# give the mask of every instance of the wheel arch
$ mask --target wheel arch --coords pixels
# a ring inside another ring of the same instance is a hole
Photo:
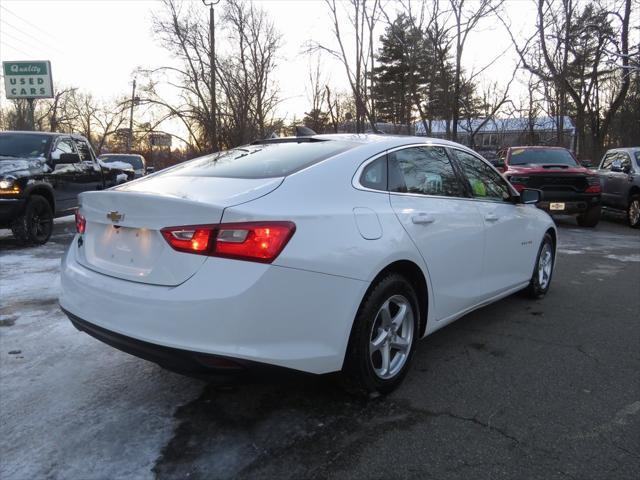
[[[39,195],[45,198],[51,206],[54,217],[56,212],[55,203],[55,197],[53,192],[51,188],[45,185],[41,184],[37,184],[32,186],[25,191],[25,198],[29,199],[28,198],[32,195]]]
[[[366,291],[361,302],[365,299],[371,290],[382,278],[390,273],[397,273],[405,277],[413,286],[417,294],[420,312],[419,334],[418,339],[424,335],[427,325],[429,301],[428,295],[429,291],[427,280],[424,273],[418,264],[410,260],[396,260],[386,266],[374,277]]]

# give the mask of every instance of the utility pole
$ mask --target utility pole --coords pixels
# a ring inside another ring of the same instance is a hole
[[[211,76],[210,89],[211,105],[210,109],[211,113],[211,119],[212,123],[210,131],[210,141],[212,152],[218,151],[217,126],[217,114],[216,91],[215,87],[216,81],[215,52],[215,26],[214,5],[218,4],[220,0],[202,0],[204,5],[209,6],[209,31],[210,47],[210,62]]]
[[[133,117],[134,105],[136,102],[135,89],[136,91],[136,80],[134,77],[133,82],[133,86],[132,91],[130,111],[129,132],[127,146],[127,153],[131,153],[132,144],[133,140]]]
[[[35,131],[35,99],[33,98],[27,98],[28,108],[28,116],[29,130],[34,131]]]

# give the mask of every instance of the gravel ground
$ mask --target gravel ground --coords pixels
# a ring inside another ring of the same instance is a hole
[[[531,301],[518,294],[474,312],[419,343],[412,367],[403,385],[390,396],[367,401],[343,393],[332,378],[263,379],[261,383],[222,388],[175,374],[113,349],[74,329],[57,306],[59,259],[71,239],[74,226],[71,217],[57,221],[52,242],[41,248],[20,248],[0,229],[0,479],[234,478],[430,478],[443,479],[494,478],[595,478],[640,479],[640,234],[611,217],[594,229],[579,229],[572,219],[558,219],[560,239],[559,260],[550,293],[542,301]]]

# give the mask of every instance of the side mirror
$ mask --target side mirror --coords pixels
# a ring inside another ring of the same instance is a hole
[[[582,162],[581,160],[581,165],[587,168],[591,168],[592,166],[592,162],[589,160],[583,160]]]
[[[520,193],[520,197],[521,203],[526,204],[535,204],[539,202],[542,198],[542,191],[535,189],[530,189],[524,188]]]
[[[58,159],[53,161],[57,164],[68,164],[77,163],[81,160],[80,159],[79,155],[75,153],[62,153]]]
[[[155,168],[152,166],[148,166],[147,168],[146,166],[145,172],[148,174],[154,173],[155,172]]]

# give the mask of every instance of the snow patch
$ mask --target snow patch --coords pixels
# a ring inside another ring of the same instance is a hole
[[[612,254],[610,254],[605,256],[605,258],[616,260],[623,262],[640,262],[640,254],[618,255]]]

